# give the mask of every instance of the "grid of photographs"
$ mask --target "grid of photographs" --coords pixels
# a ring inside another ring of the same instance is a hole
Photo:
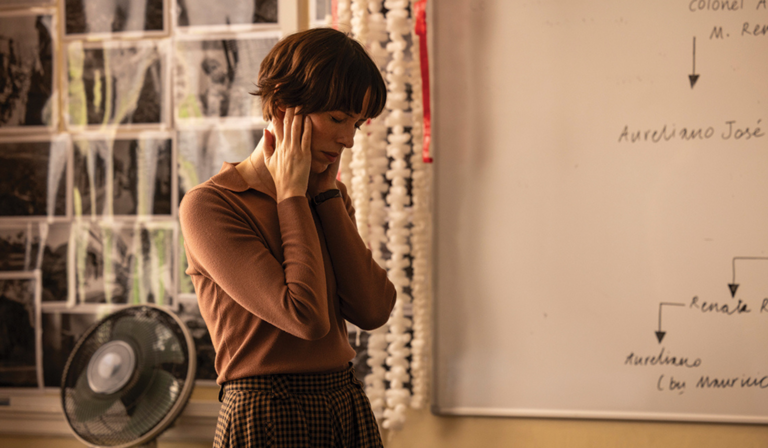
[[[236,163],[246,158],[258,143],[265,127],[258,98],[252,95],[261,61],[280,38],[277,0],[224,0],[213,3],[193,0],[0,0],[0,259],[0,389],[59,388],[65,363],[80,337],[99,320],[124,307],[147,303],[164,307],[180,316],[194,336],[198,361],[197,380],[212,383],[216,380],[214,347],[198,307],[191,280],[184,272],[187,265],[178,219],[178,206],[187,191],[215,175],[225,162]]]

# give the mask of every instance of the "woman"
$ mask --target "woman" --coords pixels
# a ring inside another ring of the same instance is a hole
[[[354,377],[350,362],[356,353],[349,344],[345,320],[369,331],[386,323],[395,301],[395,289],[357,233],[353,207],[344,185],[336,179],[342,151],[352,146],[356,128],[383,110],[387,91],[378,69],[358,42],[333,29],[315,29],[291,35],[278,43],[262,62],[255,94],[261,97],[264,117],[270,123],[261,141],[249,157],[238,164],[225,163],[218,174],[186,194],[179,211],[191,277],[197,293],[201,311],[216,349],[216,366],[223,404],[213,446],[285,446],[352,447],[382,446],[378,429],[361,384]]]

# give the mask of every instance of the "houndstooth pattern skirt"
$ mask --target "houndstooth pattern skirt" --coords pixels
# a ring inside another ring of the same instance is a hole
[[[342,448],[383,446],[377,424],[361,383],[354,377],[354,371],[351,365],[347,370],[326,374],[284,374],[257,376],[227,382],[222,389],[223,397],[214,440],[214,448],[225,447],[251,448],[262,447],[287,448],[295,447]]]

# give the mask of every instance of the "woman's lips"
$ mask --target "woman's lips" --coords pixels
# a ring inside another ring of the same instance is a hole
[[[339,154],[334,153],[324,152],[323,153],[331,163],[335,161],[337,159],[338,155]]]

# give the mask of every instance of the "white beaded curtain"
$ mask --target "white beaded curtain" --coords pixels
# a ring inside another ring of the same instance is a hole
[[[405,424],[406,407],[422,408],[426,403],[428,394],[431,299],[431,165],[422,159],[423,118],[422,89],[418,37],[414,32],[412,0],[336,0],[335,25],[341,30],[347,32],[364,45],[381,69],[388,88],[388,101],[382,115],[364,124],[356,135],[354,147],[343,155],[340,173],[341,180],[348,186],[356,211],[357,225],[362,238],[371,248],[374,258],[387,272],[397,291],[397,301],[389,321],[385,326],[368,334],[368,364],[372,370],[365,380],[367,393],[375,414],[384,428],[398,430]]]

